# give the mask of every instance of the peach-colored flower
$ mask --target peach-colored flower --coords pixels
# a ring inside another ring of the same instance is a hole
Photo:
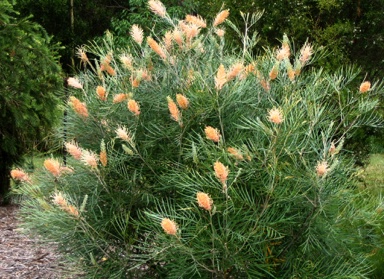
[[[19,169],[12,169],[10,173],[12,178],[15,180],[24,181],[30,181],[30,179],[27,173],[26,174],[23,170]]]
[[[207,26],[205,21],[201,16],[197,15],[198,16],[191,15],[187,15],[185,20],[186,22],[194,24],[201,28],[205,28]]]
[[[171,31],[167,31],[164,36],[163,39],[164,44],[167,51],[170,51],[172,47],[172,42],[173,36]]]
[[[256,70],[254,65],[253,64],[249,64],[245,67],[245,71],[247,75],[251,73],[256,73]]]
[[[270,80],[273,80],[277,78],[279,70],[279,63],[277,63],[279,62],[275,63],[272,69],[269,74]]]
[[[109,65],[111,63],[112,59],[112,53],[109,52],[103,59],[102,62],[103,65]]]
[[[99,99],[103,101],[105,101],[107,96],[106,93],[106,91],[104,87],[102,86],[97,86],[96,91],[97,94]]]
[[[181,115],[179,109],[178,109],[176,104],[172,99],[172,98],[168,96],[167,98],[168,104],[168,108],[171,115],[171,118],[180,123],[181,121]]]
[[[89,60],[83,48],[84,47],[79,47],[77,50],[76,55],[77,53],[78,59],[79,57],[81,61],[84,65],[88,63],[89,61]]]
[[[140,83],[140,79],[136,78],[133,78],[132,75],[130,79],[132,87],[136,88],[139,87]]]
[[[270,110],[269,109],[268,116],[269,114],[268,118],[270,122],[277,124],[281,124],[284,120],[283,115],[281,110],[277,108],[274,108]]]
[[[334,143],[335,142],[331,142],[331,147],[330,145],[329,152],[331,156],[332,156],[336,154],[337,154],[338,151]]]
[[[328,165],[326,161],[322,161],[324,162],[318,162],[317,166],[316,167],[316,172],[319,177],[321,177],[325,175],[326,175],[329,170]]]
[[[268,81],[267,82],[264,78],[260,80],[260,84],[263,88],[265,91],[269,91],[270,89],[270,85]]]
[[[137,72],[137,76],[141,79],[146,81],[150,81],[152,79],[150,74],[149,73],[147,69],[143,68],[141,70],[140,68]]]
[[[52,175],[56,177],[60,176],[61,172],[61,167],[60,162],[55,159],[51,158],[50,159],[46,159],[44,162],[44,166]]]
[[[186,33],[188,28],[188,24],[183,20],[179,20],[178,25],[178,26],[185,35]]]
[[[159,55],[162,59],[166,59],[167,56],[163,49],[153,38],[149,37],[147,39],[148,46],[149,45],[153,51]]]
[[[166,233],[170,235],[176,235],[177,233],[177,224],[173,221],[168,218],[163,218],[161,222],[161,225],[165,233]]]
[[[102,165],[102,166],[106,167],[108,162],[107,154],[106,150],[106,146],[104,140],[105,139],[102,139],[100,145],[100,150],[99,159]]]
[[[127,104],[127,106],[129,110],[130,111],[137,116],[140,115],[140,109],[139,105],[135,100],[131,99],[130,99]]]
[[[98,158],[96,154],[91,151],[85,150],[84,150],[82,154],[81,161],[85,163],[83,164],[90,166],[92,168],[97,168],[98,160]]]
[[[179,46],[181,49],[183,46],[183,33],[177,28],[175,28],[172,34],[175,41]]]
[[[189,100],[184,95],[180,94],[176,94],[176,98],[177,104],[178,104],[180,108],[185,109],[187,109],[189,105]]]
[[[289,62],[291,61],[286,61],[286,64],[287,74],[290,80],[293,81],[295,77],[295,72],[291,63]]]
[[[55,192],[52,197],[52,202],[60,207],[60,209],[61,209],[74,216],[77,217],[79,216],[79,212],[77,208],[75,206],[71,205],[68,204],[68,202],[61,192]]]
[[[303,47],[301,48],[300,53],[301,53],[300,56],[299,60],[300,60],[302,64],[304,64],[309,61],[309,60],[313,53],[313,48],[309,43],[305,43]]]
[[[295,78],[295,71],[292,67],[288,67],[287,70],[287,74],[290,80],[293,81]]]
[[[68,202],[67,201],[61,192],[55,192],[52,197],[52,202],[57,205],[61,207],[62,208],[64,208],[68,206]]]
[[[230,154],[234,156],[237,160],[241,160],[240,161],[244,159],[244,158],[240,150],[237,149],[232,147],[229,147],[227,150]]]
[[[294,70],[294,76],[299,76],[301,73],[302,65],[300,61],[298,60],[296,60]]]
[[[225,185],[228,177],[229,172],[228,167],[224,166],[221,162],[217,161],[214,164],[214,168],[215,174],[216,176],[223,185]]]
[[[72,141],[70,142],[66,142],[65,145],[66,151],[74,158],[78,160],[81,159],[82,151],[81,149],[76,142]]]
[[[106,71],[109,75],[114,76],[116,75],[116,73],[114,69],[110,66],[110,62],[112,61],[112,54],[110,53],[106,55],[102,61],[100,67],[100,71]]]
[[[225,31],[226,30],[222,29],[219,28],[215,30],[215,33],[220,37],[224,37],[225,33]]]
[[[158,15],[163,18],[166,16],[166,9],[162,2],[158,0],[149,0],[148,3],[150,10],[154,13]]]
[[[227,9],[228,10],[224,10],[217,14],[214,21],[213,26],[215,27],[221,24],[222,23],[228,18],[229,14],[229,10]]]
[[[130,142],[132,138],[126,127],[122,126],[120,126],[115,130],[115,134],[116,133],[118,138],[120,138],[120,139],[125,141]]]
[[[80,100],[73,96],[70,96],[69,101],[70,103],[73,107],[75,112],[79,115],[85,118],[89,117],[88,116],[88,111],[86,106],[85,103],[81,102]]]
[[[288,44],[283,44],[283,46],[281,48],[277,50],[276,55],[276,59],[279,61],[281,61],[290,57],[290,48]]]
[[[120,103],[124,101],[128,98],[128,95],[124,93],[118,93],[120,94],[116,94],[113,99],[113,103]]]
[[[231,68],[228,74],[227,75],[227,79],[228,81],[233,79],[239,75],[242,71],[244,68],[243,64],[241,63],[235,63]]]
[[[187,26],[186,24],[185,34],[188,42],[191,42],[192,39],[198,35],[200,31],[200,27],[194,24],[188,24]]]
[[[72,87],[79,89],[82,89],[83,87],[83,86],[76,78],[70,77],[67,80],[67,84]]]
[[[219,142],[220,140],[220,134],[219,130],[210,126],[206,126],[204,130],[205,132],[206,138],[213,141],[214,142]]]
[[[106,167],[107,165],[108,160],[107,155],[107,154],[106,150],[101,150],[99,156],[100,161],[103,166]]]
[[[210,211],[212,208],[213,201],[212,200],[208,194],[201,192],[199,192],[196,194],[198,205],[208,211]]]
[[[136,24],[134,24],[131,28],[130,34],[134,41],[140,45],[142,44],[143,38],[143,31],[141,27],[140,27]]]
[[[196,78],[195,73],[193,69],[192,69],[188,70],[188,71],[186,83],[187,87],[188,87],[193,83]]]
[[[119,59],[123,63],[124,67],[130,70],[132,70],[132,57],[129,55],[127,55],[123,54],[125,55],[121,55]]]
[[[68,206],[64,208],[63,209],[67,212],[75,217],[78,217],[79,216],[79,212],[77,208],[75,206],[71,205]]]
[[[115,76],[116,74],[115,70],[109,65],[105,65],[105,72],[106,70],[108,74],[112,76]]]
[[[224,85],[227,81],[227,77],[224,66],[223,64],[220,64],[217,74],[215,78],[215,87],[217,90],[221,90]]]
[[[359,91],[360,89],[360,93],[364,93],[370,90],[371,87],[371,83],[368,81],[363,82],[360,86]]]

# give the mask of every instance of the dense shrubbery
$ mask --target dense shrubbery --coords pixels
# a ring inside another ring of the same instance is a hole
[[[51,39],[40,25],[27,18],[20,18],[9,1],[1,1],[0,6],[0,115],[1,119],[0,126],[0,205],[7,196],[10,181],[9,172],[13,165],[20,162],[25,154],[44,138],[62,114],[58,107],[63,86],[62,72],[58,62],[58,45],[52,44]]]
[[[381,125],[380,118],[375,115],[378,94],[383,89],[381,84],[357,80],[358,73],[349,67],[332,74],[313,68],[305,68],[316,59],[316,52],[309,43],[296,52],[287,37],[283,38],[281,48],[266,51],[265,55],[254,57],[247,51],[253,40],[245,36],[242,51],[236,54],[225,48],[224,30],[220,28],[229,15],[227,10],[221,11],[212,23],[206,23],[201,17],[187,16],[185,22],[171,19],[160,2],[151,0],[151,9],[171,27],[163,36],[153,34],[145,39],[139,26],[133,26],[131,34],[134,43],[130,49],[116,49],[111,35],[107,34],[103,43],[86,46],[78,51],[86,70],[68,81],[72,89],[68,104],[69,114],[66,128],[69,139],[64,144],[70,156],[66,167],[55,158],[46,159],[43,168],[31,177],[21,170],[14,170],[11,176],[24,182],[14,188],[14,192],[24,196],[22,211],[25,226],[59,243],[63,250],[81,262],[92,278],[125,278],[132,276],[158,278],[367,278],[375,264],[374,259],[382,244],[383,202],[367,195],[356,187],[351,158],[343,151],[343,140],[358,127]],[[88,61],[88,53],[101,58],[96,61]],[[248,16],[251,21],[257,20],[257,16]]]

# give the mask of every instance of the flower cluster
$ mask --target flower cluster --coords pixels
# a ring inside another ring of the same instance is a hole
[[[69,204],[67,200],[63,195],[61,192],[55,192],[52,197],[52,201],[55,205],[59,206],[62,210],[77,218],[80,214],[78,209],[73,205]]]
[[[17,180],[23,182],[31,182],[31,181],[28,174],[21,169],[18,168],[16,169],[11,170],[10,174],[12,178],[12,179]]]

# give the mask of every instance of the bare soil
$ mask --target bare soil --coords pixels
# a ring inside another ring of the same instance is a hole
[[[68,279],[83,278],[83,275],[67,264],[65,264],[61,255],[57,252],[55,244],[51,244],[43,243],[36,238],[30,237],[24,233],[18,226],[19,222],[17,218],[18,206],[12,205],[0,207],[0,279],[14,279],[18,278],[25,279]]]

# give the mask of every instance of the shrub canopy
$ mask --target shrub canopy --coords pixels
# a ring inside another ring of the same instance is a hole
[[[236,53],[226,47],[223,26],[228,21],[228,10],[222,10],[211,22],[190,14],[184,21],[170,18],[161,2],[152,0],[148,2],[153,12],[168,24],[169,30],[144,38],[140,26],[131,28],[132,47],[125,49],[116,48],[111,34],[107,34],[102,44],[94,43],[78,51],[86,70],[68,81],[72,89],[68,102],[69,116],[66,126],[68,138],[64,144],[70,157],[66,167],[56,158],[47,158],[42,169],[31,178],[24,172],[17,174],[25,182],[14,190],[27,196],[24,202],[24,225],[58,242],[77,259],[82,257],[82,264],[93,278],[126,278],[130,276],[160,278],[368,278],[373,264],[368,253],[380,246],[377,231],[382,225],[382,202],[366,195],[357,188],[353,175],[353,162],[343,148],[343,141],[357,128],[364,125],[379,126],[383,123],[375,112],[377,96],[383,89],[382,84],[357,79],[358,71],[348,68],[329,74],[311,65],[320,55],[309,43],[294,48],[288,37],[283,37],[281,47],[276,50],[266,49],[265,54],[253,57],[249,50],[258,39],[250,34],[243,36],[241,51]],[[245,16],[251,25],[259,18],[258,14]],[[89,53],[99,58],[94,61],[88,60]]]

